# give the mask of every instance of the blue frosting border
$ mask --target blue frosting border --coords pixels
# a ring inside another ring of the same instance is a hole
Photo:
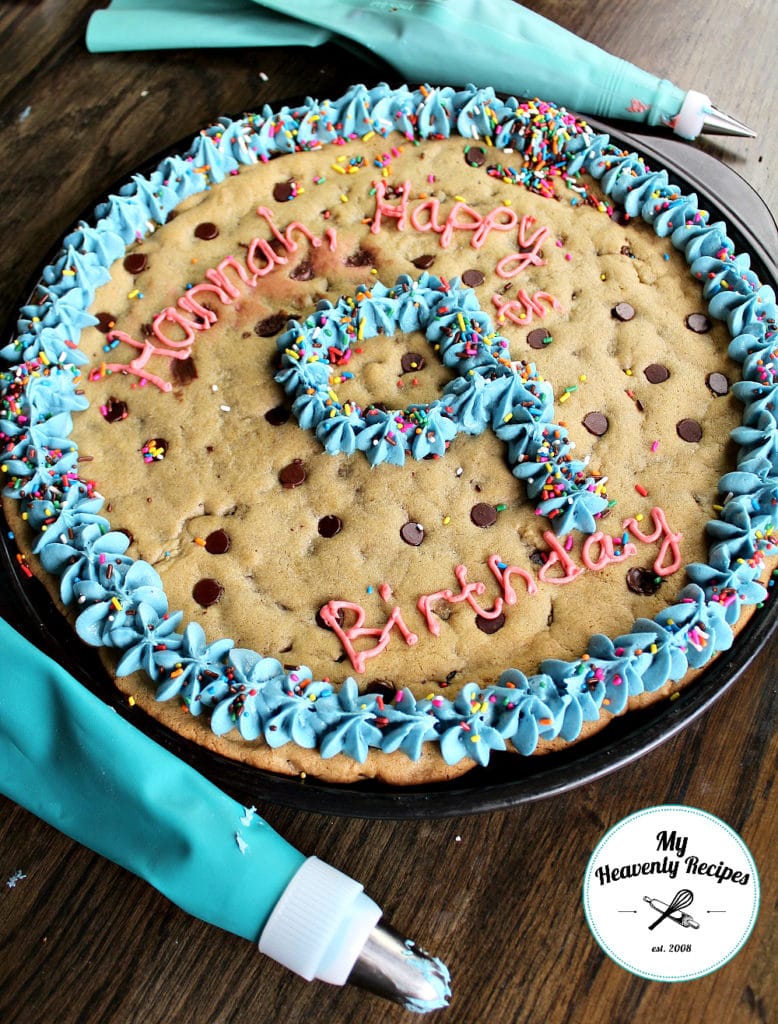
[[[147,177],[137,175],[65,238],[60,253],[43,272],[35,299],[19,312],[18,337],[0,352],[8,368],[1,376],[0,430],[4,446],[5,497],[17,498],[35,536],[33,548],[47,571],[59,575],[62,601],[76,608],[76,629],[85,642],[117,649],[119,676],[143,669],[157,687],[158,699],[183,698],[194,715],[208,709],[212,731],[220,735],[236,729],[246,741],[317,748],[324,759],[341,752],[362,763],[372,748],[419,758],[425,741],[435,741],[448,764],[468,757],[483,765],[510,741],[521,754],[532,754],[540,740],[575,740],[586,720],[597,720],[603,708],[618,715],[630,696],[657,689],[730,647],[741,611],[766,599],[760,580],[764,554],[775,552],[778,511],[777,375],[770,359],[776,347],[776,301],[773,289],[759,281],[746,254],[736,254],[723,223],[712,223],[693,194],[682,195],[663,170],[657,171],[552,106],[496,97],[492,89],[392,89],[384,85],[371,89],[356,85],[341,98],[219,121],[199,134],[185,155],[168,157]],[[687,565],[688,581],[674,604],[617,639],[592,635],[586,654],[573,661],[546,660],[532,677],[508,667],[494,686],[466,685],[452,702],[440,696],[417,701],[406,689],[390,704],[374,694],[360,694],[352,678],[336,690],[303,667],[288,672],[276,659],[238,648],[227,638],[208,643],[198,623],[182,624],[182,612],[170,612],[159,576],[149,564],[125,555],[129,541],[101,513],[103,500],[78,477],[78,453],[69,438],[73,414],[88,405],[73,380],[86,359],[76,346],[81,329],[96,322],[87,311],[112,262],[184,200],[246,165],[299,149],[314,149],[340,138],[358,138],[372,131],[424,138],[458,133],[468,139],[489,138],[498,151],[509,146],[530,154],[542,149],[549,130],[559,141],[559,162],[571,173],[586,170],[631,217],[640,217],[683,253],[714,317],[725,321],[732,337],[728,353],[742,365],[742,378],[732,389],[744,406],[742,424],[732,434],[738,448],[737,467],[719,482],[726,499],[718,518],[708,523],[708,563]]]

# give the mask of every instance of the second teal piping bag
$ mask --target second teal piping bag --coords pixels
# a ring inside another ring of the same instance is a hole
[[[753,135],[752,130],[712,107],[704,94],[686,91],[613,55],[530,10],[508,0],[439,0],[398,4],[392,0],[297,0],[292,9],[295,17],[357,42],[393,67],[408,80],[457,85],[473,84],[531,98],[540,97],[585,115],[630,120],[654,126],[665,126],[685,138],[693,138],[708,127],[732,134]],[[256,0],[260,7],[286,13],[287,0]]]
[[[445,1007],[450,992],[446,966],[378,922],[382,912],[354,879],[291,846],[254,812],[233,800],[182,761],[151,740],[0,619],[0,649],[4,660],[0,677],[0,791],[65,834],[143,878],[186,912],[258,944],[260,950],[309,980],[318,979],[341,985],[350,981],[419,1012]]]
[[[107,8],[94,11],[89,20],[86,33],[86,46],[92,52],[135,51],[209,47],[218,48],[292,46],[314,47],[324,44],[330,37],[330,31],[275,11],[263,10],[250,0],[121,0],[112,0]]]

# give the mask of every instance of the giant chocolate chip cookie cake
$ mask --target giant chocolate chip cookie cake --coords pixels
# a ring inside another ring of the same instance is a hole
[[[99,646],[121,689],[167,725],[199,744],[270,770],[348,781],[372,775],[400,785],[452,777],[506,748],[524,756],[573,742],[647,700],[668,700],[721,650],[765,597],[776,526],[775,298],[697,199],[566,112],[543,102],[499,98],[489,89],[355,87],[338,101],[313,101],[217,122],[147,176],[137,175],[68,236],[3,352],[4,503],[31,572],[44,576],[86,643]]]

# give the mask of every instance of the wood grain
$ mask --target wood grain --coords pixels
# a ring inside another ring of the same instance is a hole
[[[773,642],[708,713],[680,734],[613,775],[550,799],[478,816],[399,822],[336,818],[267,805],[258,809],[286,839],[360,879],[394,924],[446,960],[455,979],[452,1007],[435,1018],[463,1024],[581,1024],[765,1022],[775,1018],[778,995],[775,905],[778,901],[776,765],[776,646]],[[304,983],[236,938],[188,917],[142,882],[77,845],[4,799],[0,804],[0,1020],[14,1024],[242,1024],[353,1021],[369,1024],[407,1020],[405,1011],[352,990]],[[303,93],[335,95],[353,81],[375,81],[381,74],[331,45],[308,53],[281,49],[89,55],[82,40],[92,3],[43,0],[37,3],[6,3],[0,8],[3,247],[0,251],[0,314],[7,323],[47,250],[94,198],[142,161],[222,113],[236,113],[275,98]],[[677,985],[643,981],[610,962],[593,940],[581,911],[580,890],[587,859],[604,831],[635,810],[663,803],[681,803],[714,812],[744,837],[761,871],[762,904],[755,930],[738,957],[710,976]],[[685,4],[628,0],[548,0],[528,5],[610,51],[683,85],[699,89],[760,132],[758,140],[704,141],[701,145],[738,171],[775,211],[778,206],[778,144],[769,119],[775,96],[776,11],[772,0],[690,0]],[[2,614],[16,618],[7,587],[0,598]],[[5,883],[19,870],[26,876],[12,888]]]

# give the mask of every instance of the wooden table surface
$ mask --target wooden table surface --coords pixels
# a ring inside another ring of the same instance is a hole
[[[709,1024],[776,1020],[778,992],[775,906],[778,900],[775,659],[778,647],[774,641],[705,715],[633,764],[563,795],[475,816],[407,821],[365,820],[304,812],[267,803],[258,809],[287,840],[358,878],[396,926],[445,960],[453,974],[453,1005],[433,1019],[468,1024],[483,1022],[655,1022]],[[249,943],[188,917],[142,882],[0,798],[0,1020],[11,1024],[241,1024],[349,1021],[372,1024],[410,1019],[403,1009],[352,989],[305,982],[258,954]],[[303,93],[335,97],[352,81],[375,81],[379,73],[330,45],[315,51],[277,49],[89,55],[83,43],[87,17],[96,4],[71,0],[28,1],[0,5],[2,245],[0,249],[2,320],[6,324],[43,255],[95,196],[139,162],[223,113],[239,112],[275,98]],[[695,981],[673,984],[645,981],[628,973],[604,956],[588,930],[579,898],[586,861],[605,831],[633,811],[669,802],[712,811],[744,837],[760,869],[763,901],[754,932],[738,956],[716,972]],[[688,88],[697,88],[760,132],[757,140],[705,140],[704,148],[741,173],[774,211],[778,205],[778,138],[767,114],[775,108],[777,15],[773,0],[690,0],[685,4],[631,0],[548,0],[528,5],[612,52]],[[0,611],[17,619],[6,588]]]

